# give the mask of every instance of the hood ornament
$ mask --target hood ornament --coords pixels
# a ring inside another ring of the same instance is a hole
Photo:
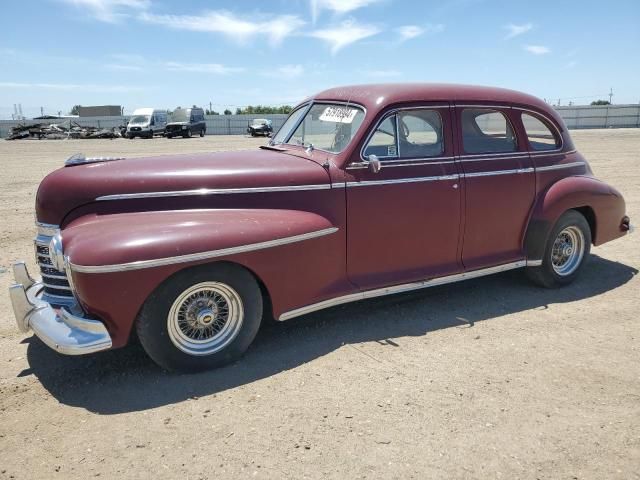
[[[81,153],[77,153],[68,158],[65,162],[65,167],[87,164],[94,163],[98,163],[119,160],[125,159],[125,157],[86,157]]]

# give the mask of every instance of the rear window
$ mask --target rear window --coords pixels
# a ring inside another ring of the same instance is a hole
[[[487,153],[506,153],[516,151],[517,147],[515,135],[509,121],[503,113],[496,110],[482,108],[484,109],[463,109],[461,119],[464,149],[466,153],[474,154]]]
[[[535,151],[541,151],[554,150],[560,147],[560,140],[546,124],[540,119],[533,115],[524,112],[521,117],[531,149]]]

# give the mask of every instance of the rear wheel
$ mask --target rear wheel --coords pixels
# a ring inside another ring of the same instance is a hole
[[[549,288],[554,288],[569,284],[576,279],[589,256],[592,238],[590,227],[584,216],[575,210],[569,210],[562,215],[552,230],[546,243],[542,264],[538,267],[530,267],[526,269],[529,278],[539,285]]]
[[[138,317],[136,325],[138,336],[143,347],[150,357],[163,368],[174,371],[195,372],[218,367],[238,359],[246,350],[255,337],[261,322],[263,305],[260,289],[255,279],[249,272],[238,266],[230,264],[219,264],[198,267],[180,272],[163,283],[146,301]]]

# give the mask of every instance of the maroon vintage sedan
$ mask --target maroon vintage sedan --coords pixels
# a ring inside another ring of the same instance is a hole
[[[268,144],[255,151],[178,155],[129,159],[71,157],[65,166],[43,179],[38,191],[36,253],[42,280],[31,278],[23,262],[13,266],[16,283],[9,291],[20,331],[32,330],[46,344],[64,354],[82,354],[124,346],[136,333],[148,354],[165,369],[194,371],[218,366],[238,358],[253,340],[264,316],[285,320],[338,304],[458,281],[522,267],[535,283],[554,288],[574,281],[589,256],[591,244],[599,245],[625,235],[631,228],[621,193],[593,176],[585,158],[577,152],[562,120],[550,106],[530,95],[502,89],[451,85],[401,84],[354,86],[327,90],[300,104]]]

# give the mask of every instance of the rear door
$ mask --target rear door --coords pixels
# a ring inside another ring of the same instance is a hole
[[[461,201],[458,172],[453,156],[453,138],[449,105],[421,105],[414,107],[387,111],[373,127],[362,149],[357,151],[347,167],[347,223],[348,274],[351,281],[363,289],[405,283],[422,279],[456,273],[462,270],[457,253],[459,236]],[[365,163],[369,155],[377,155],[382,167],[379,172],[372,172]]]
[[[477,105],[456,105],[457,132],[465,202],[462,260],[465,270],[474,270],[516,261],[524,260],[523,238],[535,195],[535,174],[527,149],[526,141],[522,137],[519,119],[509,106]]]

